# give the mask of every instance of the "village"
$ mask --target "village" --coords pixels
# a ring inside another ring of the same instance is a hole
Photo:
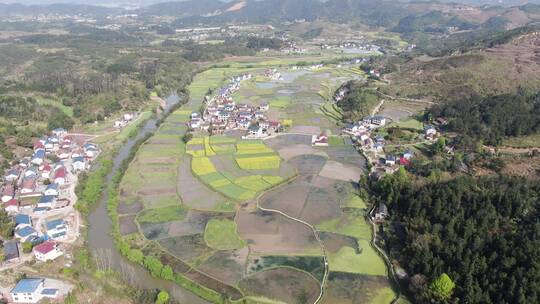
[[[268,103],[263,103],[258,106],[253,106],[245,104],[236,104],[231,95],[239,89],[242,82],[252,78],[253,74],[245,74],[232,78],[229,84],[220,89],[217,95],[211,98],[207,96],[205,99],[205,107],[202,113],[192,113],[189,127],[194,130],[202,130],[207,131],[212,135],[225,133],[225,131],[236,130],[247,131],[243,138],[246,139],[262,139],[282,130],[280,121],[269,120],[266,113],[269,109]],[[275,70],[269,70],[265,72],[265,76],[274,79],[280,79],[279,73]]]
[[[77,200],[75,192],[79,174],[88,170],[100,152],[98,146],[90,142],[83,136],[69,134],[66,130],[59,128],[35,141],[31,156],[24,157],[4,174],[1,190],[1,198],[3,209],[14,220],[14,238],[0,241],[3,258],[0,262],[0,271],[18,268],[28,262],[43,263],[57,259],[66,253],[66,249],[79,238],[81,221],[79,213],[74,206]],[[71,288],[61,281],[45,278],[21,279],[13,289],[0,289],[0,299],[4,298],[15,303],[36,303],[45,298],[53,299],[65,296]]]
[[[415,156],[414,152],[408,149],[399,154],[393,153],[388,153],[385,151],[386,141],[382,135],[373,135],[377,129],[384,127],[389,123],[386,117],[376,115],[366,117],[356,123],[347,125],[343,130],[343,134],[349,136],[356,147],[366,158],[370,165],[369,177],[375,180],[379,180],[387,174],[391,174],[397,171],[401,166],[406,167],[410,166],[412,160]],[[380,222],[385,220],[389,216],[387,206],[382,203],[372,210],[371,217],[375,222]],[[438,138],[440,134],[436,127],[432,125],[425,125],[421,137],[426,142],[432,142]],[[314,142],[326,139],[324,138],[314,138]],[[337,98],[343,95],[338,93]]]

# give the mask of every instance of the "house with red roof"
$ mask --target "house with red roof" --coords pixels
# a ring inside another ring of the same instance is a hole
[[[65,167],[60,167],[55,171],[54,178],[54,183],[58,184],[59,185],[64,185],[66,182],[66,171]]]
[[[55,259],[63,255],[63,253],[56,242],[49,240],[38,245],[33,248],[33,252],[37,260],[44,262],[50,261]]]
[[[9,201],[14,198],[15,192],[15,187],[11,184],[5,184],[2,190],[1,200],[4,204],[5,203]]]
[[[327,146],[329,145],[328,138],[329,137],[322,133],[321,134],[312,136],[312,145],[315,146]]]
[[[13,198],[12,199],[5,203],[4,203],[3,207],[5,211],[9,214],[15,214],[19,212],[19,203],[17,199]]]
[[[51,165],[49,163],[45,163],[41,166],[40,167],[41,173],[41,177],[47,179],[48,179],[51,177],[51,173],[53,169]]]

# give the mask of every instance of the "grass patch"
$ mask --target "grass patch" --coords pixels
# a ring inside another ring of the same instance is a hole
[[[137,221],[140,223],[161,223],[173,221],[180,220],[184,218],[186,214],[186,210],[181,206],[171,206],[167,207],[161,208],[148,209],[141,211],[137,217]]]
[[[363,209],[363,210],[367,209],[367,205],[365,201],[358,195],[354,194],[351,194],[349,198],[342,203],[341,207],[344,208],[350,208]]]
[[[329,145],[332,146],[341,146],[345,145],[344,138],[340,136],[330,136],[329,139]]]
[[[230,198],[238,201],[242,201],[251,199],[255,197],[256,196],[256,192],[251,190],[246,189],[237,185],[231,183],[227,185],[217,188],[217,190],[226,196]]]
[[[423,131],[424,126],[423,123],[413,118],[408,118],[395,122],[394,122],[388,125],[388,127],[399,127],[399,128],[415,130],[419,131]]]
[[[257,192],[265,190],[271,187],[271,185],[264,180],[261,175],[254,175],[250,176],[247,176],[238,178],[233,182],[236,184],[242,187],[250,190],[257,191]]]
[[[215,136],[211,136],[210,139],[210,143],[213,144],[234,144],[236,143],[236,139],[226,136],[221,135],[217,135]]]
[[[37,103],[40,105],[44,105],[51,106],[57,108],[63,112],[66,116],[73,117],[73,109],[70,107],[63,105],[61,101],[57,100],[55,100],[43,97],[36,97]]]
[[[352,213],[345,213],[339,218],[329,220],[317,225],[317,229],[322,231],[326,231],[349,236],[353,237],[357,239],[362,239],[366,240],[371,238],[371,228],[366,222],[364,218],[359,215]]]
[[[258,170],[275,169],[279,169],[281,160],[279,156],[274,155],[272,156],[250,157],[236,158],[236,162],[241,169],[248,170]]]
[[[245,247],[246,243],[243,239],[241,239],[237,232],[237,226],[235,222],[227,219],[211,219],[207,224],[205,229],[204,236],[205,241],[209,247],[219,250],[230,250],[239,249]]]
[[[540,134],[533,134],[533,135],[514,137],[505,138],[503,141],[503,145],[518,148],[525,148],[540,147]]]
[[[259,154],[268,153],[274,153],[274,152],[271,148],[267,147],[264,143],[257,141],[249,142],[251,141],[245,141],[241,142],[238,142],[236,146],[237,150],[236,154],[239,155]]]
[[[378,291],[376,295],[371,301],[370,303],[377,304],[384,304],[391,303],[394,298],[395,298],[395,294],[393,290],[388,287],[386,287],[379,290]]]
[[[386,276],[386,266],[382,260],[371,247],[368,241],[364,240],[360,240],[359,243],[360,249],[360,253],[357,253],[355,249],[350,247],[342,247],[337,253],[329,255],[329,266],[331,271],[351,273],[379,276]]]
[[[270,107],[281,109],[286,108],[290,103],[291,105],[292,100],[290,97],[286,96],[281,96],[274,99],[269,102]]]
[[[201,137],[194,137],[188,142],[188,146],[191,145],[203,145],[204,143],[205,138]]]
[[[194,157],[192,160],[192,169],[195,174],[199,176],[201,176],[216,172],[216,170],[210,159],[206,157]]]

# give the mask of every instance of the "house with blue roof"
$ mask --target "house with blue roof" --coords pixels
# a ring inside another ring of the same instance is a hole
[[[34,164],[39,166],[40,165],[43,163],[45,156],[46,155],[45,150],[41,149],[40,149],[36,151],[32,157],[32,158],[31,162]]]
[[[33,240],[39,237],[38,233],[35,229],[30,226],[25,226],[25,227],[18,229],[15,230],[15,237],[21,241],[22,243]]]
[[[82,171],[86,170],[86,162],[84,158],[85,157],[80,156],[78,157],[74,157],[73,159],[72,166],[74,170],[78,171]]]
[[[43,297],[42,293],[44,289],[44,279],[40,278],[29,278],[20,280],[16,285],[10,292],[11,297],[14,303],[38,303]]]
[[[56,196],[52,195],[43,195],[45,196],[41,196],[37,204],[37,207],[40,208],[48,208],[52,209],[54,206],[56,202]]]
[[[47,196],[58,196],[59,193],[58,192],[59,187],[58,184],[54,183],[48,184],[43,194]]]
[[[68,228],[67,223],[62,219],[56,219],[58,220],[53,220],[48,222],[45,224],[48,236],[53,239],[62,239],[66,237]]]
[[[16,214],[14,218],[16,228],[22,228],[26,226],[32,226],[32,221],[30,216],[29,215],[21,214]]]

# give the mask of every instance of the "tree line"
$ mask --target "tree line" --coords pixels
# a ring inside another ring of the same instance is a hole
[[[403,170],[395,174],[386,176],[381,181],[372,183],[371,188],[375,201],[387,203],[391,216],[390,223],[384,230],[385,244],[390,255],[407,271],[409,280],[404,285],[417,303],[540,303],[540,265],[537,259],[540,254],[540,187],[538,183],[524,179],[503,176],[486,178],[461,177],[448,182],[423,185],[414,185]]]
[[[540,132],[540,92],[533,93],[520,90],[516,93],[484,97],[476,95],[466,98],[451,100],[435,105],[428,110],[429,119],[443,117],[449,121],[446,130],[458,133],[457,143],[463,147],[467,148],[479,141],[491,145],[500,145],[505,137],[512,137],[532,134]]]

